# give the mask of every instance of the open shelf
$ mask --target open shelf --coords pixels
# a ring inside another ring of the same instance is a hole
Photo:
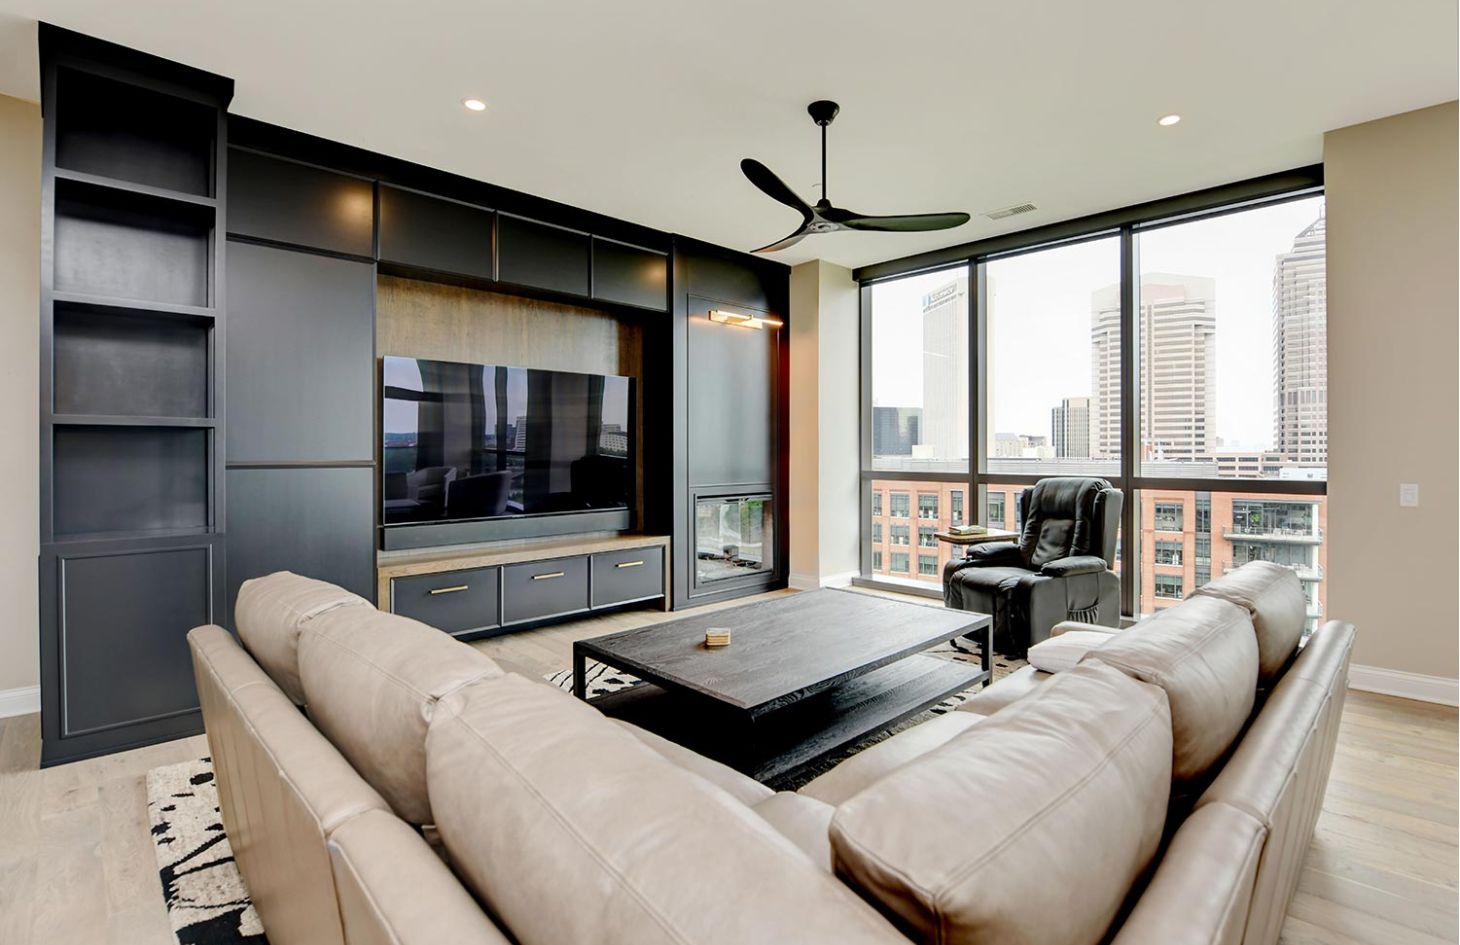
[[[218,122],[216,108],[91,73],[62,68],[57,75],[56,167],[203,197],[214,196],[214,163]]]
[[[209,411],[211,325],[164,316],[139,313],[125,319],[89,309],[56,303],[54,317],[54,364],[53,409],[57,415],[96,415],[161,418],[207,418]]]
[[[216,198],[191,194],[184,192],[105,177],[88,173],[57,168],[53,174],[56,179],[76,182],[109,189],[204,207],[217,207]]]
[[[57,426],[53,434],[54,538],[58,541],[164,533],[201,533],[210,527],[209,504],[210,483],[209,468],[211,431],[204,429],[140,426]]]
[[[216,318],[214,309],[206,306],[154,302],[72,291],[52,291],[52,300],[57,307],[66,306],[73,309],[95,311],[122,318],[138,316],[147,317],[166,316],[193,320],[201,324],[210,323]]]
[[[55,290],[204,308],[210,304],[210,257],[215,217],[215,209],[147,194],[62,178],[55,184],[54,281]]]

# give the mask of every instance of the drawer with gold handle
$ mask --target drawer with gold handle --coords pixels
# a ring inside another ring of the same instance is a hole
[[[503,565],[503,624],[516,624],[579,613],[588,610],[588,560],[586,556],[580,556]]]
[[[652,599],[664,596],[664,549],[660,547],[643,547],[620,551],[606,552],[593,555],[592,574],[592,605],[596,608]]]
[[[500,627],[500,567],[488,567],[460,571],[393,578],[390,583],[390,608],[392,612],[415,619],[451,634],[461,636]]]

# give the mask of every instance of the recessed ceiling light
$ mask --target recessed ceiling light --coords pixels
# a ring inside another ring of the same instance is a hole
[[[1174,114],[1168,114],[1158,119],[1158,124],[1162,126],[1173,126],[1181,121],[1181,115],[1172,113]]]
[[[462,103],[464,107],[471,111],[480,112],[486,110],[487,104],[481,100],[473,98],[466,98]]]

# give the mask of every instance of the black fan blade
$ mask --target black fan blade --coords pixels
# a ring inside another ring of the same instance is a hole
[[[750,182],[773,199],[797,210],[809,221],[812,217],[811,207],[764,165],[756,160],[747,158],[740,162],[741,169]]]
[[[788,248],[801,241],[809,233],[804,226],[788,236],[774,243],[751,251],[755,253],[764,253],[773,252]]]
[[[824,218],[853,230],[868,231],[913,232],[948,229],[965,224],[970,220],[970,214],[961,212],[879,216],[870,216],[833,208],[821,212]]]

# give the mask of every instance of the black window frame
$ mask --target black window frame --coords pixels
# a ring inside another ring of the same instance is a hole
[[[970,507],[987,511],[987,485],[1029,486],[1041,479],[1041,475],[991,475],[987,469],[987,443],[981,434],[986,424],[987,396],[988,261],[1116,236],[1120,246],[1121,368],[1121,450],[1119,474],[1107,477],[1123,494],[1121,536],[1138,535],[1139,495],[1144,490],[1263,493],[1279,496],[1327,496],[1327,480],[1235,479],[1145,476],[1141,473],[1137,318],[1140,286],[1139,237],[1142,232],[1324,195],[1324,167],[1317,164],[950,247],[861,267],[852,272],[860,287],[860,460],[862,485],[860,583],[874,585],[869,530],[872,482],[907,482],[914,491],[920,482],[955,483],[968,490]],[[937,272],[952,273],[964,268],[969,284],[969,464],[966,473],[874,469],[871,444],[872,288],[880,282]],[[1121,613],[1128,618],[1138,617],[1140,540],[1120,540]],[[916,591],[939,597],[939,588],[923,584]],[[898,589],[909,590],[908,582],[895,582]]]

